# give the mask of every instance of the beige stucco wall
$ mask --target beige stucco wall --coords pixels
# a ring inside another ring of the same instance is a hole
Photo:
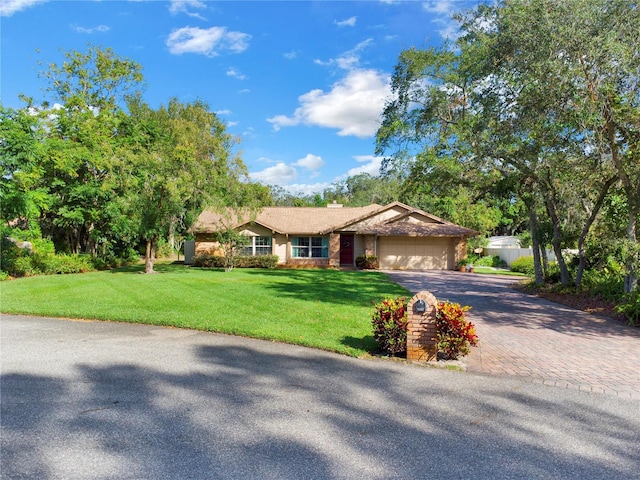
[[[272,231],[260,225],[246,225],[240,232],[241,234],[249,236],[273,236]]]
[[[273,234],[272,244],[273,254],[279,257],[278,263],[282,264],[286,263],[288,256],[288,240],[286,236],[281,234]]]
[[[433,219],[416,213],[412,213],[412,214],[399,220],[399,222],[406,222],[414,224],[434,223],[438,223]]]
[[[388,220],[401,214],[406,213],[406,209],[395,207],[376,215],[368,218],[356,223],[352,224],[344,230],[357,230],[363,227],[374,225],[384,221]]]
[[[354,238],[354,261],[359,256],[364,254],[365,253],[364,246],[364,237],[361,235],[355,235]]]

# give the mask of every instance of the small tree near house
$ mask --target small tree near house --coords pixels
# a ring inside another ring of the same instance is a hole
[[[224,259],[224,267],[226,272],[230,272],[234,267],[235,260],[242,248],[250,244],[250,237],[243,235],[237,231],[232,229],[225,229],[227,230],[220,231],[215,234],[215,238],[218,243]]]

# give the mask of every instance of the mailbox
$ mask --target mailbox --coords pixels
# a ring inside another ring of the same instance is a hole
[[[423,314],[425,313],[428,306],[424,300],[420,299],[414,303],[413,308],[415,314]]]

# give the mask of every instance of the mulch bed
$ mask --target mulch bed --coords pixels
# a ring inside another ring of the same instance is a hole
[[[579,310],[593,314],[613,319],[627,324],[625,316],[615,311],[615,304],[598,296],[590,296],[588,292],[573,291],[558,291],[557,287],[545,285],[537,287],[527,284],[520,284],[515,286],[515,288],[525,293],[532,295]]]

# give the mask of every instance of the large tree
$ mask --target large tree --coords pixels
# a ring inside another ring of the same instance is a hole
[[[634,117],[637,113],[638,90],[636,6],[624,1],[605,1],[507,0],[493,7],[483,5],[459,18],[462,34],[454,49],[407,50],[401,54],[392,82],[395,98],[388,103],[377,139],[378,153],[391,151],[394,159],[412,159],[414,171],[422,158],[452,159],[458,167],[442,169],[437,163],[427,174],[432,177],[440,170],[448,174],[458,172],[458,183],[465,184],[471,174],[478,185],[509,184],[530,210],[531,228],[538,224],[539,206],[543,205],[553,228],[552,243],[558,257],[563,284],[569,284],[571,279],[562,255],[563,248],[583,243],[611,186],[618,180],[634,187],[627,189],[631,230],[637,231],[637,186],[633,172]],[[627,261],[628,274],[633,277],[633,261]]]
[[[82,251],[95,254],[99,246],[112,241],[111,224],[117,221],[118,209],[112,208],[121,193],[116,190],[118,183],[113,174],[122,160],[121,149],[122,137],[121,124],[126,115],[123,108],[129,95],[134,95],[142,86],[141,68],[136,62],[118,56],[111,49],[92,46],[85,52],[71,51],[64,53],[64,61],[59,64],[51,63],[41,75],[47,82],[47,98],[37,102],[26,96],[27,106],[25,111],[36,118],[41,132],[47,133],[40,140],[41,150],[37,162],[42,175],[41,188],[46,189],[50,199],[48,208],[42,212],[40,220],[44,234],[53,238],[58,248],[76,253]]]
[[[235,139],[227,133],[224,125],[205,103],[198,101],[191,103],[182,103],[176,99],[157,109],[153,109],[138,98],[130,104],[130,133],[132,140],[128,165],[130,176],[133,180],[128,190],[132,208],[131,215],[138,218],[140,233],[146,244],[146,273],[152,273],[156,247],[160,238],[165,238],[177,228],[187,228],[192,220],[204,207],[215,206],[222,208],[235,201],[243,204],[245,185],[240,181],[247,173],[244,165],[233,151]]]

